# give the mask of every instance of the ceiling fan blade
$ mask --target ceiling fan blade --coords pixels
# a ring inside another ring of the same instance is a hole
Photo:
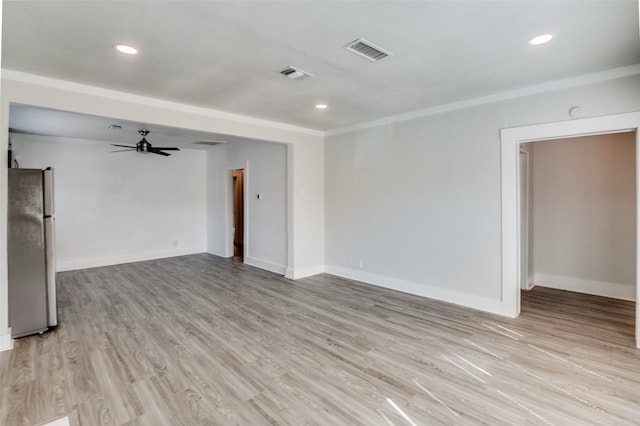
[[[136,149],[136,146],[132,146],[116,144],[111,144],[112,146],[128,148]]]
[[[157,148],[151,148],[150,151],[151,152],[155,154],[157,154],[165,156],[170,156],[170,154],[161,151]]]
[[[180,149],[176,147],[159,147],[153,146],[153,149],[162,150],[172,150],[179,151]]]
[[[109,151],[112,153],[120,152],[129,151],[133,151],[136,149],[134,148],[128,148],[130,149],[125,149],[121,150]]]

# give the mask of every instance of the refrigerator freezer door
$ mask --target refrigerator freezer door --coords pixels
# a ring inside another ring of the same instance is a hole
[[[43,210],[43,179],[42,170],[18,169],[8,169],[8,270],[9,324],[12,329],[12,338],[21,337],[47,330],[47,301],[45,248]]]

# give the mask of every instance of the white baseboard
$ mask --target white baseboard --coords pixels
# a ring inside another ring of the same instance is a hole
[[[325,272],[325,265],[321,265],[315,267],[300,269],[287,268],[285,272],[285,277],[293,280],[305,278],[311,276],[317,275]]]
[[[252,266],[283,275],[285,274],[286,268],[284,265],[277,264],[273,262],[255,258],[248,256],[244,258],[244,263],[248,265]]]
[[[245,264],[279,274],[284,275],[286,270],[286,266],[265,260],[248,256],[243,259]],[[214,255],[225,258],[234,257],[232,256],[227,256],[225,250],[223,249],[212,247],[208,247],[207,252]]]
[[[115,256],[86,259],[79,259],[63,261],[57,260],[56,267],[57,272],[67,271],[127,263],[179,256],[201,253],[205,252],[205,247],[193,247],[159,251],[121,255]]]
[[[455,304],[471,308],[504,316],[505,309],[502,303],[499,299],[493,299],[439,287],[432,286],[427,284],[395,278],[358,270],[336,266],[326,266],[326,273],[353,280],[419,296]]]
[[[11,350],[13,347],[13,340],[11,337],[11,328],[9,328],[8,333],[3,335],[0,335],[0,352],[8,350]]]
[[[526,288],[522,289],[528,291],[533,289],[535,286],[535,278],[533,274],[529,274],[527,278]]]
[[[630,285],[589,280],[566,276],[542,274],[535,274],[535,285],[543,287],[565,290],[589,294],[619,299],[631,301],[635,301],[636,297],[636,290],[635,285]]]
[[[214,247],[208,246],[206,251],[209,253],[217,256],[226,258],[232,256],[227,256],[225,250],[221,248]]]

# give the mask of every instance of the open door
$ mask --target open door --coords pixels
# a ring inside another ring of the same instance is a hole
[[[233,181],[233,252],[233,257],[243,261],[244,257],[244,169],[238,169],[232,171]]]

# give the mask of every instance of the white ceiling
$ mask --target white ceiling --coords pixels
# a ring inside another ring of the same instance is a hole
[[[127,92],[266,119],[319,130],[327,130],[545,82],[640,63],[637,0],[567,1],[451,1],[14,1],[3,2],[2,67]],[[395,54],[374,64],[342,48],[361,36]],[[315,76],[297,82],[283,77],[278,71],[289,65],[311,72]],[[114,42],[127,42],[141,49],[138,56],[126,57],[110,48]],[[550,44],[532,48],[526,41],[543,32],[556,36]],[[328,109],[320,112],[313,107],[318,101],[330,104]]]
[[[79,139],[89,142],[135,145],[141,138],[138,130],[148,130],[150,134],[145,138],[154,146],[169,146],[184,149],[208,149],[212,145],[200,144],[195,142],[209,142],[236,143],[242,141],[270,142],[265,140],[253,139],[218,133],[211,133],[187,129],[124,120],[35,107],[22,105],[11,105],[10,112],[10,132],[63,137]],[[119,129],[111,129],[111,125],[119,126]]]

